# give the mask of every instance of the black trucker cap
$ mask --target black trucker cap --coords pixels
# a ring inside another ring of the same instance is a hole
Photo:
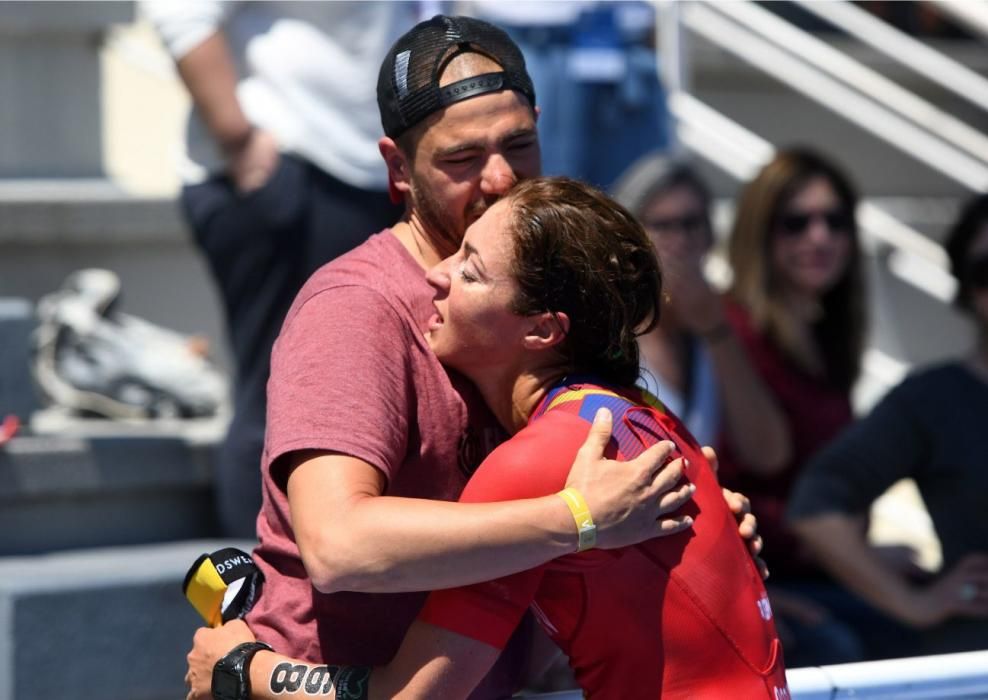
[[[378,78],[377,97],[384,134],[394,139],[431,114],[453,103],[486,93],[509,89],[522,93],[534,107],[536,103],[533,84],[527,72],[522,52],[504,31],[487,22],[469,17],[438,15],[418,24],[397,40],[384,59]],[[504,72],[486,73],[440,87],[440,75],[450,59],[459,54],[469,52],[482,54],[499,64]]]

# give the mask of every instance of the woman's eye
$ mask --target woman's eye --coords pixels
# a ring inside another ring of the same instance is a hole
[[[472,282],[476,281],[476,277],[467,270],[465,263],[461,263],[458,269],[458,273],[463,280],[467,282]]]

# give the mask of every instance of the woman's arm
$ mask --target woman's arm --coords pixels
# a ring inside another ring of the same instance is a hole
[[[423,622],[417,622],[412,625],[401,649],[390,664],[381,668],[340,667],[302,661],[269,651],[259,651],[253,657],[248,668],[251,700],[276,700],[284,698],[317,698],[345,700],[384,700],[390,698],[458,698],[467,696],[491,667],[500,653],[499,649],[475,640]],[[185,678],[190,700],[207,700],[211,698],[212,671],[217,661],[240,643],[256,640],[242,620],[235,620],[215,629],[202,628],[195,634],[193,650],[187,655],[189,670]],[[345,691],[337,695],[337,686]]]
[[[721,321],[701,336],[708,349],[720,389],[725,431],[740,459],[755,473],[762,476],[770,476],[777,473],[789,463],[792,451],[790,431],[782,412],[769,390],[750,362],[745,350],[724,317]]]
[[[791,456],[791,436],[783,412],[751,362],[746,351],[727,318],[722,297],[707,282],[703,272],[701,256],[678,261],[675,274],[670,274],[670,299],[680,323],[703,342],[708,349],[721,396],[725,431],[740,459],[759,475],[767,476],[777,473],[786,466]]]

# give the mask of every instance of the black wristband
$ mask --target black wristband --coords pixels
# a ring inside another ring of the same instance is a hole
[[[369,682],[371,669],[368,667],[344,666],[339,668],[335,673],[331,672],[336,693],[336,700],[368,700],[369,694]]]
[[[273,651],[272,647],[264,642],[255,641],[242,643],[237,646],[216,662],[213,671],[211,685],[211,692],[215,700],[250,700],[250,684],[249,669],[250,663],[255,653],[261,650]]]

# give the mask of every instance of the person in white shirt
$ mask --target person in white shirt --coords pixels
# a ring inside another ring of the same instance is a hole
[[[186,152],[181,165],[183,210],[196,242],[208,261],[222,299],[236,368],[233,419],[216,464],[217,508],[223,535],[252,538],[261,501],[260,468],[271,347],[293,298],[313,271],[399,218],[401,210],[388,199],[386,170],[376,147],[381,128],[376,101],[377,70],[390,45],[419,18],[417,3],[353,2],[326,3],[146,0],[140,6],[171,54],[194,105],[187,128]]]

